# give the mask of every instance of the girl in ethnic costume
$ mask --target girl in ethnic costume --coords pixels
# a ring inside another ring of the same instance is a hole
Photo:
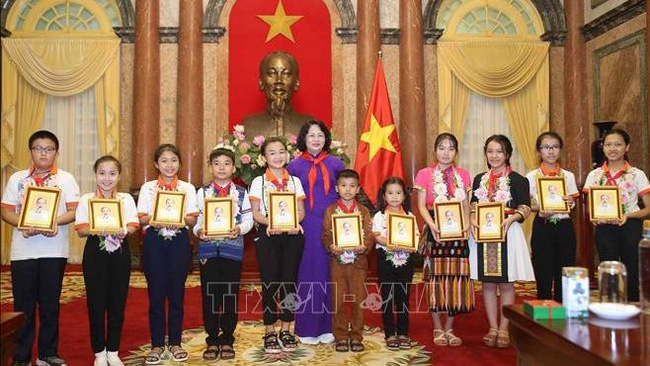
[[[474,291],[469,266],[469,248],[466,240],[442,241],[438,239],[439,231],[434,220],[434,206],[435,202],[462,201],[466,222],[469,222],[469,212],[468,195],[471,189],[469,172],[454,165],[458,150],[458,142],[454,135],[446,133],[437,136],[434,146],[436,161],[432,166],[420,170],[416,176],[414,188],[418,189],[418,206],[423,218],[427,224],[427,247],[423,248],[425,252],[425,269],[431,273],[426,288],[429,307],[434,325],[434,344],[440,346],[462,346],[462,340],[453,333],[453,321],[456,314],[472,312],[474,305]],[[443,328],[440,312],[448,314]],[[440,221],[445,218],[435,218]]]
[[[501,243],[483,243],[470,239],[470,269],[472,278],[482,281],[484,302],[490,330],[482,339],[488,347],[508,348],[510,343],[507,319],[501,316],[501,323],[498,322],[499,309],[506,305],[514,304],[515,298],[514,281],[535,281],[527,243],[521,225],[530,212],[530,197],[528,180],[511,169],[509,160],[513,151],[511,143],[505,135],[492,135],[485,141],[484,152],[489,170],[476,176],[473,182],[473,190],[472,203],[495,202],[503,202],[506,207],[506,217],[503,221],[503,229],[506,233],[506,241]],[[472,208],[472,224],[477,227],[475,212]],[[497,287],[499,288],[501,304],[498,306]]]
[[[643,171],[630,165],[626,157],[630,146],[630,136],[626,131],[619,129],[613,129],[605,134],[603,148],[606,160],[602,167],[598,167],[590,172],[584,184],[584,192],[589,194],[589,187],[598,186],[616,186],[620,188],[623,213],[622,221],[602,220],[596,221],[595,238],[600,261],[620,261],[625,264],[627,271],[627,281],[628,301],[639,301],[639,271],[638,244],[642,235],[642,219],[650,214],[650,184],[647,177]],[[643,201],[644,209],[640,208],[638,202],[639,198]]]
[[[556,132],[544,132],[537,138],[536,148],[541,158],[540,166],[526,175],[530,186],[532,210],[538,212],[534,220],[531,241],[532,259],[537,285],[537,299],[553,299],[562,303],[562,267],[573,266],[575,262],[576,250],[576,241],[572,219],[568,213],[560,213],[544,212],[540,211],[539,200],[536,181],[538,177],[560,177],[564,178],[568,196],[561,197],[571,208],[575,207],[574,199],[579,196],[574,174],[561,168],[558,162],[563,145],[563,139]]]

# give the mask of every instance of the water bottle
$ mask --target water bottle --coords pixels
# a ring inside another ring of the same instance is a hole
[[[650,220],[645,220],[643,223],[643,235],[641,240],[639,243],[639,272],[640,294],[640,305],[643,313],[650,314]]]

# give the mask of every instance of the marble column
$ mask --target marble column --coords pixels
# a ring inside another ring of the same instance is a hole
[[[567,32],[564,57],[564,78],[565,114],[565,147],[564,151],[566,168],[574,173],[580,190],[588,173],[591,169],[590,154],[590,135],[591,127],[589,123],[587,101],[586,43],[582,36],[579,28],[584,24],[584,0],[573,0],[564,2],[567,25]],[[579,201],[576,209],[577,265],[588,268],[590,274],[594,274],[594,248],[592,226],[589,222],[587,215],[585,195]]]
[[[647,54],[646,61],[647,70],[646,79],[647,83],[646,88],[646,103],[650,103],[650,47],[647,43],[650,42],[650,1],[646,1],[646,31],[647,35],[646,39],[646,50]],[[647,113],[647,132],[648,136],[647,140],[650,144],[650,113]],[[648,164],[645,169],[650,169],[650,151],[649,153],[648,160]]]
[[[422,17],[422,0],[400,0],[399,7],[400,38],[399,53],[399,131],[404,165],[407,183],[411,185],[418,170],[426,165],[426,137],[426,125],[424,85],[424,59]]]
[[[379,0],[366,0],[358,2],[357,17],[358,28],[357,47],[357,129],[359,137],[363,129],[365,116],[370,98],[380,44],[379,4]]]
[[[180,178],[189,182],[196,186],[200,186],[203,181],[203,168],[205,164],[202,153],[203,137],[203,66],[202,17],[203,13],[202,2],[194,0],[181,0],[179,18],[178,68],[177,79],[177,118],[176,141],[181,153],[183,161],[179,174]]]
[[[132,140],[133,146],[133,178],[131,190],[136,192],[143,183],[156,177],[157,173],[153,164],[153,154],[159,144],[160,132],[160,56],[158,36],[159,18],[159,0],[153,0],[149,1],[136,1],[135,41],[134,60],[133,136]]]

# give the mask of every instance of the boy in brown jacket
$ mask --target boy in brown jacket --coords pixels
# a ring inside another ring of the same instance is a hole
[[[370,213],[367,208],[357,203],[355,196],[360,191],[358,172],[348,169],[338,172],[336,190],[339,195],[339,201],[327,208],[324,215],[322,237],[323,244],[331,255],[331,279],[335,289],[333,309],[333,332],[335,339],[335,349],[339,352],[346,352],[350,349],[354,352],[363,352],[365,348],[362,343],[363,321],[363,310],[361,306],[366,297],[365,281],[367,277],[368,263],[367,254],[374,242],[374,238],[372,234]],[[334,214],[360,214],[362,228],[360,232],[362,245],[355,247],[342,249],[334,246],[332,219]],[[353,302],[352,311],[352,318],[348,319],[345,309],[345,302]]]

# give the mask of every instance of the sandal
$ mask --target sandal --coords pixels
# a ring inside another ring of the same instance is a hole
[[[365,351],[365,347],[360,341],[356,340],[352,340],[350,343],[350,347],[351,351],[356,353]]]
[[[335,342],[335,350],[338,352],[348,352],[349,350],[348,340],[340,340]]]
[[[282,350],[285,351],[291,351],[295,350],[298,346],[295,336],[291,334],[288,330],[285,330],[280,332],[279,337],[279,344]]]
[[[266,333],[263,337],[264,343],[264,352],[267,353],[280,353],[282,350],[280,345],[278,342],[277,333],[274,331]]]
[[[483,341],[486,346],[491,347],[495,347],[496,345],[497,338],[498,334],[498,332],[497,328],[490,328],[488,333],[487,334],[483,336]]]
[[[411,339],[407,336],[398,336],[398,340],[399,346],[400,349],[407,350],[412,348]]]
[[[223,360],[227,360],[234,359],[235,357],[235,353],[234,349],[232,345],[222,345],[221,348],[221,359]]]
[[[498,333],[496,341],[496,347],[499,348],[508,348],[510,345],[510,339],[508,331],[504,330],[498,330],[497,334]]]
[[[203,352],[202,357],[204,360],[211,361],[217,360],[219,356],[219,347],[215,345],[209,345],[205,351]]]
[[[168,348],[172,355],[172,360],[176,362],[180,362],[187,361],[189,357],[189,355],[187,351],[183,349],[180,345],[174,345]]]
[[[164,352],[164,348],[160,347],[153,347],[147,356],[145,356],[145,364],[150,365],[157,365],[162,363],[162,355]]]
[[[445,331],[441,329],[434,329],[434,336],[433,341],[434,345],[439,346],[446,346],[449,344],[447,339],[445,335]]]
[[[449,346],[455,347],[460,346],[464,343],[462,341],[460,338],[453,334],[453,329],[448,329],[445,333],[446,338],[448,342]]]
[[[390,350],[399,350],[399,343],[396,337],[395,336],[391,336],[387,338],[386,339],[386,347]]]

